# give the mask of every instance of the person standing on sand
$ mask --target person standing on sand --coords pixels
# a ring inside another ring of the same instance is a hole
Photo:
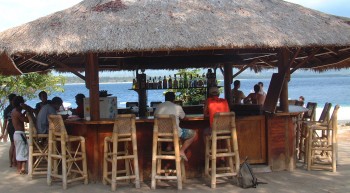
[[[2,138],[4,142],[7,142],[7,136],[8,134],[11,142],[11,145],[9,151],[9,155],[10,167],[14,166],[16,165],[15,150],[14,141],[13,136],[15,131],[12,122],[11,113],[14,108],[13,102],[15,97],[16,97],[16,94],[10,94],[9,96],[8,94],[9,104],[5,109],[3,113],[3,118],[4,120],[2,130],[1,129],[2,134],[0,137],[1,140]]]
[[[24,122],[29,122],[28,118],[25,115],[25,111],[23,114],[22,111],[23,107],[26,107],[25,103],[24,105],[24,100],[22,96],[16,96],[13,103],[14,103],[14,109],[13,109],[11,114],[13,125],[15,129],[14,137],[14,141],[16,150],[17,170],[18,175],[19,174],[26,174],[26,162],[28,159],[28,145],[24,130],[25,130],[24,126]]]

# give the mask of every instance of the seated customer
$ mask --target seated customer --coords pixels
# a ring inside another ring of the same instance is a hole
[[[242,104],[242,100],[246,97],[242,91],[238,89],[240,88],[240,82],[239,80],[235,80],[234,83],[234,88],[232,90],[232,99],[231,104]]]
[[[63,103],[62,99],[59,97],[54,97],[50,103],[43,106],[39,112],[39,113],[37,117],[37,133],[40,134],[47,134],[48,132],[49,127],[48,116],[51,115],[56,115],[58,110],[59,110]]]
[[[75,98],[77,106],[77,108],[76,109],[72,109],[72,114],[75,115],[80,116],[78,117],[83,118],[84,116],[84,101],[85,95],[80,93],[76,95]]]
[[[184,142],[180,150],[180,156],[186,161],[188,161],[186,156],[185,153],[186,149],[191,145],[194,140],[196,136],[196,132],[194,130],[188,129],[183,129],[179,127],[179,119],[183,119],[185,117],[185,113],[182,108],[182,107],[174,103],[175,97],[175,96],[174,92],[167,92],[165,95],[165,102],[158,104],[158,105],[154,113],[154,115],[162,114],[171,115],[175,115],[176,119],[176,123],[178,128],[179,138],[184,141]]]
[[[42,107],[50,102],[50,100],[48,100],[48,97],[46,92],[44,91],[40,91],[38,95],[40,100],[42,101],[38,103],[37,103],[35,107],[35,114],[37,115]]]
[[[220,93],[217,87],[211,87],[209,90],[209,98],[207,98],[207,99],[204,106],[204,111],[203,113],[205,117],[209,117],[210,125],[210,130],[205,131],[206,136],[207,135],[210,135],[213,122],[213,120],[215,113],[220,112],[230,112],[230,111],[227,100],[222,98],[219,98]]]
[[[260,87],[257,83],[255,86],[254,84],[254,93],[250,93],[244,100],[244,103],[247,104],[254,104],[263,105],[265,100],[265,96],[264,95],[259,93],[260,91]]]

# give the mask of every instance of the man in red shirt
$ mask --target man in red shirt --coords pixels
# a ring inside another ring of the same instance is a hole
[[[210,123],[210,127],[205,129],[204,132],[204,138],[209,135],[211,135],[212,128],[213,124],[213,120],[215,113],[220,112],[230,112],[230,111],[227,99],[219,98],[220,93],[217,87],[211,87],[209,90],[209,99],[208,97],[205,103],[204,110],[204,112],[203,113],[205,117],[209,117]],[[225,165],[225,161],[223,157],[219,159],[219,164],[221,165]],[[220,147],[223,145],[220,143],[218,143],[218,147]]]
[[[214,114],[218,112],[230,112],[230,111],[227,99],[219,98],[220,93],[217,87],[211,87],[209,90],[209,99],[208,97],[204,106],[204,113],[203,113],[205,117],[209,117],[210,123],[210,128],[212,128]]]

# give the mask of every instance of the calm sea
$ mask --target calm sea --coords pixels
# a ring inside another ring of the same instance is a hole
[[[318,102],[318,108],[322,108],[325,102],[331,102],[333,105],[338,104],[342,107],[350,108],[350,77],[346,76],[341,77],[321,77],[299,78],[293,78],[289,83],[289,99],[297,99],[301,96],[304,96],[306,102]],[[136,92],[132,90],[128,90],[131,88],[131,83],[104,83],[100,85],[100,90],[107,90],[110,95],[118,97],[118,108],[124,108],[127,101],[138,101],[138,96]],[[78,93],[82,93],[86,96],[88,96],[88,91],[84,84],[68,84],[64,86],[65,91],[62,93],[53,93],[49,95],[49,99],[55,96],[58,96],[62,98],[66,104],[70,105],[70,107],[75,108],[76,106],[74,97]],[[241,82],[241,90],[247,95],[253,90],[253,86],[260,81],[264,83],[264,90],[267,91],[269,86],[270,79],[239,79]],[[163,93],[166,90],[148,90],[148,104],[152,101],[164,101]],[[40,100],[34,99],[26,102],[27,104],[33,106]],[[349,114],[345,114],[345,119],[350,119]],[[222,86],[223,82],[222,81],[218,84]],[[223,97],[223,92],[220,96]]]

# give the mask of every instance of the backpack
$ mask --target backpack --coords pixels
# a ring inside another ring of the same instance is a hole
[[[259,183],[257,178],[255,176],[252,169],[247,160],[247,157],[244,162],[240,165],[240,167],[239,171],[237,175],[237,182],[238,186],[242,187],[243,188],[252,188],[250,187],[256,188],[256,187]]]

